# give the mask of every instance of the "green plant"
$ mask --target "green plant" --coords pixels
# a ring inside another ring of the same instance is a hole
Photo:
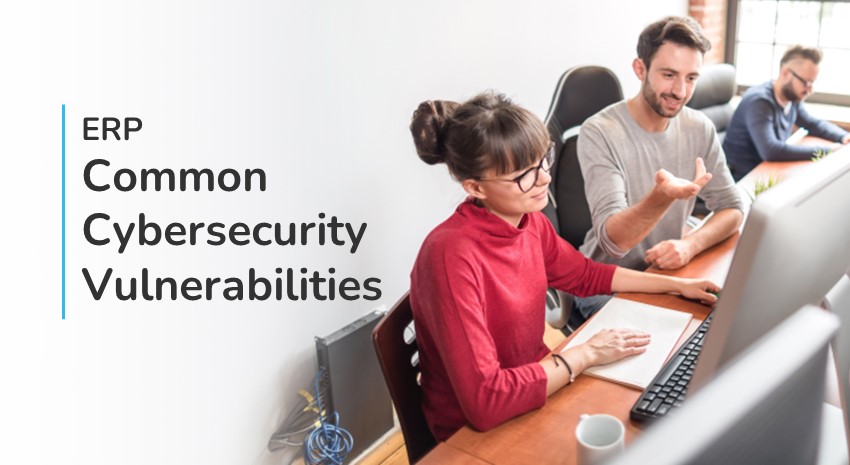
[[[772,173],[770,176],[766,177],[757,178],[754,182],[754,196],[758,197],[757,196],[771,188],[777,185],[782,179]]]
[[[827,149],[817,149],[813,154],[813,156],[811,160],[814,162],[818,161],[824,158],[831,153],[831,150]]]

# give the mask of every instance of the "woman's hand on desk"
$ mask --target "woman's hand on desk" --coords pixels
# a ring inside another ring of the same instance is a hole
[[[646,351],[646,347],[650,342],[650,334],[630,329],[605,329],[595,334],[586,342],[544,359],[540,363],[547,375],[547,396],[551,395],[565,385],[570,383],[570,376],[576,377],[589,367],[611,363]],[[557,356],[561,356],[568,366],[561,367],[557,364]]]
[[[649,273],[618,267],[615,271],[611,286],[612,292],[672,293],[710,305],[716,302],[717,298],[715,294],[721,291],[721,287],[707,279],[691,279],[666,276],[659,274]]]
[[[708,280],[702,279],[671,278],[680,282],[680,288],[677,293],[689,299],[697,300],[706,305],[713,305],[717,300],[717,295],[721,289],[718,285]]]
[[[646,351],[646,347],[650,342],[650,334],[639,331],[627,329],[604,329],[591,337],[585,344],[590,362],[588,366],[602,365],[614,362],[630,356],[641,354]]]

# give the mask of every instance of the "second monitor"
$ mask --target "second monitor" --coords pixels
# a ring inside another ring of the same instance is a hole
[[[850,258],[850,150],[845,149],[807,166],[797,175],[780,183],[757,198],[748,216],[734,255],[729,273],[696,367],[690,389],[691,393],[708,381],[715,372],[749,345],[805,304],[818,304],[846,271]]]

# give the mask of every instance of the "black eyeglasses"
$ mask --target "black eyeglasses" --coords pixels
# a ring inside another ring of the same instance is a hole
[[[808,89],[813,88],[813,85],[815,81],[811,80],[807,80],[803,78],[789,68],[789,72],[797,79]]]
[[[480,181],[492,181],[515,182],[523,193],[529,192],[538,182],[540,169],[548,173],[551,169],[554,160],[555,150],[555,145],[552,141],[547,150],[537,166],[530,168],[519,175],[511,179],[491,178],[481,178]]]

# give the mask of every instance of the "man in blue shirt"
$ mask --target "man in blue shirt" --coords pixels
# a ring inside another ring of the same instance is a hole
[[[830,151],[850,142],[850,133],[829,122],[815,118],[806,111],[802,103],[811,93],[819,72],[819,63],[822,57],[820,50],[797,45],[789,48],[780,60],[780,72],[777,79],[748,89],[744,94],[728,127],[723,147],[733,177],[737,181],[763,161],[786,161],[811,159],[817,150]],[[793,130],[793,125],[807,129],[810,135],[838,142],[830,146],[820,147],[791,145],[785,142]]]

